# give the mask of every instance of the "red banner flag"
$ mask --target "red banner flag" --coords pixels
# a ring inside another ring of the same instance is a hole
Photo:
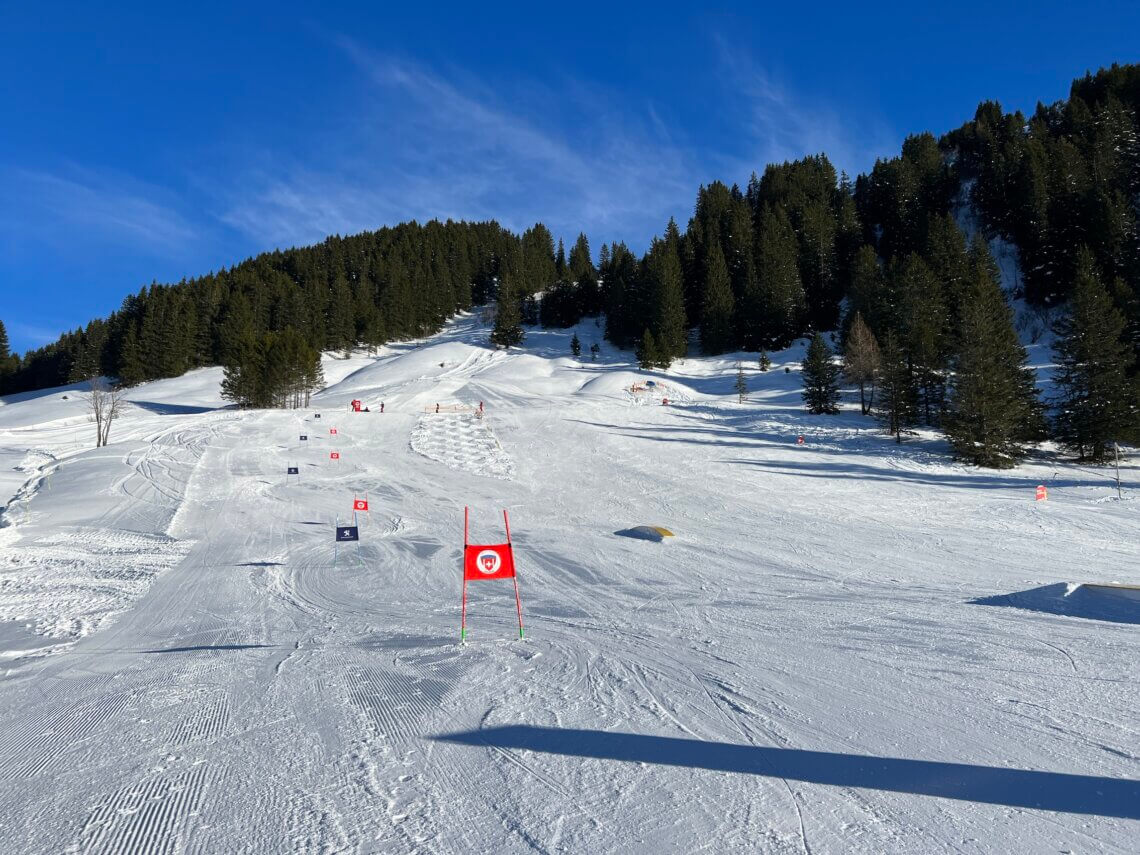
[[[330,435],[337,435],[338,432],[336,428],[330,428]]]
[[[369,508],[367,499],[354,499],[353,511],[369,511]]]
[[[512,551],[509,542],[504,544],[482,545],[468,544],[464,551],[464,579],[468,581],[511,578],[516,577]]]
[[[339,452],[330,452],[330,459],[336,460],[340,460],[340,456]]]

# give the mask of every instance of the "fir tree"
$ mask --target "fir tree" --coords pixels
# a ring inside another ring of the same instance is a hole
[[[673,358],[685,356],[687,349],[687,328],[684,307],[680,262],[676,249],[677,240],[670,240],[668,230],[666,240],[655,239],[647,255],[646,264],[647,290],[652,296],[652,326],[658,363],[667,368]],[[671,219],[670,224],[675,231],[675,225]]]
[[[737,367],[735,382],[735,390],[738,395],[738,403],[743,403],[746,396],[749,391],[745,374],[741,363],[737,363]]]
[[[762,372],[767,372],[771,366],[771,360],[766,350],[761,350],[761,351],[758,357],[758,366]]]
[[[121,344],[116,372],[120,385],[126,387],[137,385],[146,379],[146,374],[142,359],[142,355],[135,324],[129,321]]]
[[[703,307],[701,314],[700,332],[701,346],[704,353],[713,355],[725,352],[733,348],[735,336],[734,323],[734,300],[724,256],[718,243],[714,243],[709,249],[704,287]]]
[[[832,352],[821,335],[817,332],[813,337],[802,365],[804,386],[803,399],[809,412],[815,414],[834,414],[839,412],[838,403],[840,395],[839,388],[839,380],[840,368],[834,363]]]
[[[844,349],[844,373],[849,381],[859,385],[861,409],[863,416],[869,414],[873,406],[876,383],[881,369],[881,355],[877,341],[870,329],[863,320],[862,316],[857,310],[852,320]]]
[[[894,334],[888,333],[881,354],[881,368],[879,384],[879,392],[880,402],[878,410],[879,418],[889,434],[893,435],[898,443],[902,443],[902,432],[915,424],[917,408],[917,395],[910,370],[903,351],[897,344]]]
[[[1132,350],[1122,339],[1126,324],[1124,317],[1115,307],[1096,270],[1093,255],[1083,247],[1077,260],[1077,275],[1068,312],[1058,324],[1055,351],[1058,368],[1056,379],[1061,392],[1056,421],[1056,437],[1084,460],[1103,463],[1110,443],[1136,437],[1140,414],[1133,380],[1128,376],[1134,362]]]
[[[581,344],[576,332],[572,337],[570,344],[572,355],[575,357],[579,357],[581,353]]]
[[[992,260],[983,241],[977,237],[971,251],[971,279],[963,309],[960,349],[955,361],[949,409],[946,420],[947,436],[959,457],[980,466],[1007,469],[1025,455],[1025,443],[1040,438],[1042,421],[1033,375],[1027,367],[1027,354],[1017,337],[1010,308],[997,280]]]
[[[667,368],[668,362],[663,360],[660,355],[659,348],[656,338],[648,328],[646,328],[639,343],[635,354],[640,367],[644,370],[649,370],[663,365]]]
[[[778,348],[785,347],[802,332],[806,309],[805,298],[798,267],[798,248],[792,225],[783,209],[766,210],[762,215],[757,240],[757,290],[755,298],[747,302],[742,317],[744,327],[741,332],[741,341],[746,349],[757,349],[761,346]]]
[[[508,282],[504,281],[500,286],[497,313],[494,327],[490,337],[491,343],[497,347],[507,348],[521,344],[525,337],[525,333],[522,328],[519,302]]]
[[[0,320],[0,394],[7,393],[8,378],[18,370],[18,357],[10,353],[8,336],[4,324]]]

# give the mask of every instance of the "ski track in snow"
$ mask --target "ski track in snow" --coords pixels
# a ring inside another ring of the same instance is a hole
[[[108,449],[84,448],[88,426],[73,401],[53,392],[0,406],[0,461],[7,469],[0,546],[0,832],[5,851],[36,853],[753,851],[795,853],[1134,851],[1138,816],[1028,809],[1012,794],[977,800],[921,796],[906,779],[887,787],[797,778],[800,752],[829,752],[879,768],[889,758],[1134,782],[1140,775],[1136,624],[974,602],[1072,581],[1136,582],[1137,466],[1128,463],[1126,501],[1111,500],[1106,476],[1044,456],[1012,472],[987,473],[952,463],[940,438],[922,431],[898,448],[862,416],[813,417],[802,414],[796,370],[803,346],[775,355],[767,375],[748,366],[749,401],[735,401],[735,355],[692,360],[646,376],[605,344],[598,364],[565,358],[571,331],[532,331],[523,350],[485,349],[487,330],[466,316],[435,337],[327,363],[331,384],[308,411],[239,413],[219,408],[214,368],[139,388]],[[473,541],[500,541],[503,508],[510,509],[528,637],[518,641],[511,585],[490,582],[469,586],[469,644],[457,644],[462,506],[471,505]],[[620,760],[607,757],[604,739],[619,734],[696,741],[739,760],[736,772],[685,760],[667,742]],[[361,542],[340,545],[334,567],[331,527],[366,493],[372,510],[359,516]],[[667,525],[677,536],[662,545],[616,535],[636,524]],[[567,729],[582,733],[561,751],[544,750],[540,735]],[[589,321],[576,329],[584,343],[601,337]],[[1051,485],[1048,503],[1031,500],[1037,482]],[[348,414],[349,399],[362,398],[373,413]],[[469,409],[426,413],[438,399]],[[1080,797],[1055,783],[1057,799]]]

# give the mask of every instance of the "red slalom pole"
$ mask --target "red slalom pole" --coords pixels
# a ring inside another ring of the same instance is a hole
[[[464,577],[462,591],[461,632],[461,643],[465,643],[466,635],[465,617],[466,609],[466,580]]]
[[[512,578],[516,599],[516,606],[519,624],[519,635],[520,639],[524,639],[524,631],[521,613],[521,602],[517,580],[517,564],[515,567],[515,574]],[[508,513],[504,508],[503,513],[508,547],[511,551],[512,564],[514,564],[513,546],[511,542]]]
[[[465,643],[466,635],[465,615],[466,611],[466,570],[465,566],[466,556],[466,550],[468,543],[468,532],[469,508],[465,505],[464,528],[464,548],[461,560],[461,573],[463,577],[462,590],[461,621],[461,643]]]

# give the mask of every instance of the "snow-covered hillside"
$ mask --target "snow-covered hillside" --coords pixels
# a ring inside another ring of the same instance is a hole
[[[1011,472],[985,472],[953,463],[943,440],[925,433],[898,447],[855,408],[835,417],[805,415],[799,398],[801,346],[775,356],[767,374],[748,363],[749,400],[736,402],[734,357],[687,359],[668,372],[641,373],[588,322],[576,329],[585,349],[602,344],[598,363],[568,357],[571,331],[531,332],[523,349],[494,352],[474,317],[461,317],[435,338],[325,363],[330,385],[306,411],[240,412],[222,406],[215,368],[136,388],[107,448],[98,450],[75,388],[5,399],[0,420],[0,838],[3,852],[747,852],[1134,852],[1140,833],[1140,606],[1126,593],[1079,583],[1140,584],[1140,471],[1129,463],[1121,502],[1108,473],[1041,456]],[[471,506],[473,540],[498,543],[509,508],[527,638],[518,640],[513,589],[506,581],[469,586],[469,643],[458,644],[463,506]],[[333,526],[367,493],[359,544],[343,543],[333,564]],[[619,534],[634,525],[663,525],[677,535],[660,544]],[[372,412],[347,412],[356,397]]]

